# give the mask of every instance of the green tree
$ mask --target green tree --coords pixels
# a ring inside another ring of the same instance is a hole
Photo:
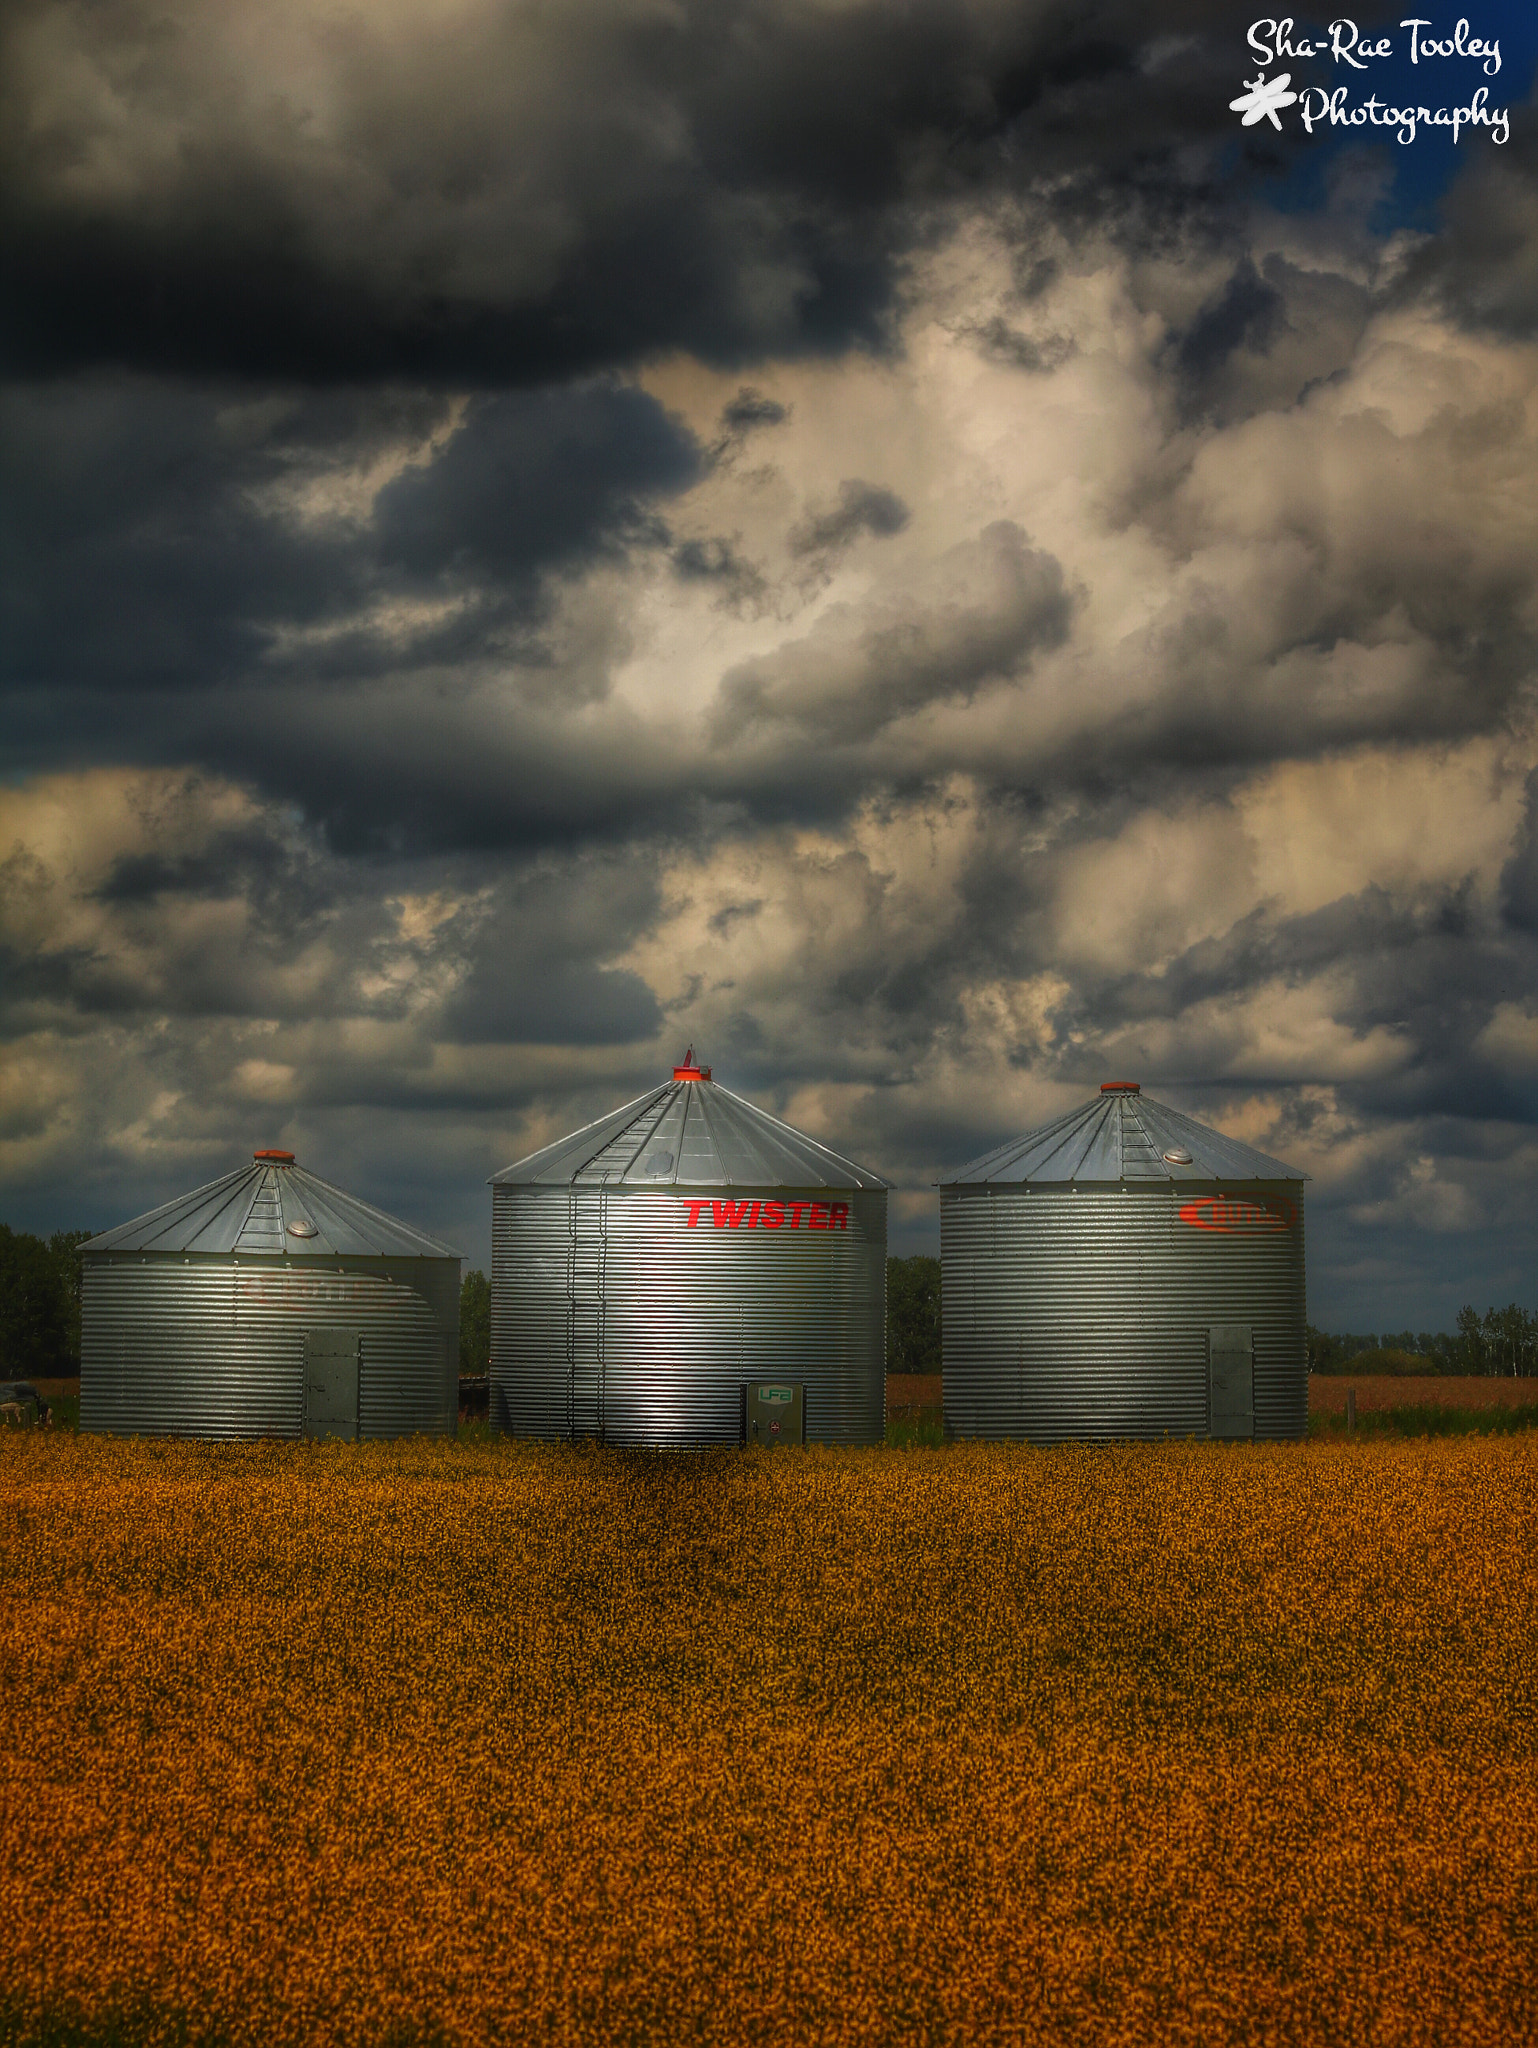
[[[925,1254],[906,1258],[887,1258],[886,1366],[889,1373],[938,1374],[942,1369],[941,1342],[941,1261]]]
[[[1457,1322],[1459,1355],[1464,1371],[1471,1373],[1483,1373],[1490,1370],[1482,1320],[1471,1304],[1467,1304],[1459,1311]]]
[[[487,1276],[478,1269],[471,1269],[462,1282],[460,1306],[460,1373],[465,1376],[483,1376],[489,1372],[491,1291]]]
[[[0,1225],[0,1379],[65,1376],[78,1372],[80,1353],[80,1306],[78,1246],[91,1232],[57,1232],[48,1240]]]
[[[1535,1339],[1538,1335],[1538,1323],[1515,1302],[1503,1309],[1489,1308],[1483,1320],[1481,1331],[1489,1370],[1507,1376],[1526,1376],[1534,1370]]]
[[[1310,1325],[1306,1325],[1306,1344],[1309,1371],[1317,1373],[1328,1373],[1338,1370],[1343,1361],[1344,1353],[1339,1339]]]
[[[81,1264],[77,1248],[96,1233],[86,1230],[52,1232],[48,1240],[48,1250],[54,1264],[64,1309],[67,1356],[71,1359],[70,1371],[79,1372],[81,1348]]]

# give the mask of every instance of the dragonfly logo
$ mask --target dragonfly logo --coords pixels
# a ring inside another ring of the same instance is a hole
[[[1229,103],[1231,110],[1243,114],[1242,125],[1248,128],[1267,118],[1278,133],[1282,130],[1279,109],[1295,104],[1300,95],[1289,90],[1291,73],[1283,73],[1272,79],[1260,77],[1246,83],[1246,93]]]

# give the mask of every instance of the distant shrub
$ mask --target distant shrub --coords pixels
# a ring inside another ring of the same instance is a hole
[[[1402,1350],[1380,1347],[1355,1355],[1340,1370],[1360,1375],[1421,1376],[1437,1373],[1441,1369],[1437,1359]]]

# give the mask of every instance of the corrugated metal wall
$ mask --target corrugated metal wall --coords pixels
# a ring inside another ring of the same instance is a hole
[[[832,1191],[850,1210],[847,1230],[714,1228],[714,1202],[829,1201],[830,1190],[710,1188],[702,1227],[689,1228],[690,1194],[494,1184],[491,1378],[493,1419],[517,1435],[554,1439],[600,1432],[608,1442],[674,1447],[738,1442],[740,1383],[759,1374],[803,1380],[807,1389],[807,1441],[816,1443],[871,1444],[884,1438],[886,1191]]]
[[[1207,1335],[1214,1324],[1249,1324],[1253,1334],[1255,1436],[1299,1439],[1306,1430],[1307,1386],[1303,1201],[1296,1182],[1245,1189],[1244,1202],[1269,1196],[1297,1217],[1286,1229],[1223,1232],[1181,1222],[1180,1209],[1209,1191],[1191,1186],[1105,1189],[945,1188],[941,1190],[944,1407],[947,1430],[958,1436],[1048,1442],[1071,1438],[1148,1438],[1207,1434]]]
[[[107,1253],[82,1258],[81,1428],[88,1431],[228,1438],[300,1435],[302,1421],[304,1336],[307,1328],[355,1328],[362,1336],[359,1406],[360,1433],[366,1437],[452,1432],[457,1426],[459,1265],[457,1260],[332,1258],[323,1265],[279,1258]]]

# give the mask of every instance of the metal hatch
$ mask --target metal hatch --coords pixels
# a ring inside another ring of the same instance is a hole
[[[304,1342],[304,1436],[315,1439],[338,1437],[356,1440],[359,1434],[359,1388],[362,1339],[360,1332],[326,1328],[306,1331]]]
[[[1253,1346],[1250,1325],[1213,1325],[1209,1331],[1209,1435],[1216,1439],[1252,1439],[1254,1433]]]

